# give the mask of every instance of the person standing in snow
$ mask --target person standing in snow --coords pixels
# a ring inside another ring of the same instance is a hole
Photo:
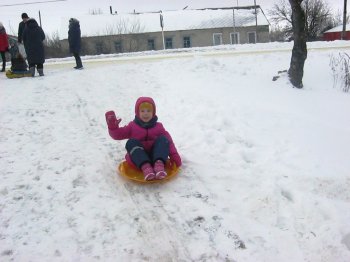
[[[26,25],[23,32],[23,41],[29,65],[29,69],[33,77],[35,76],[35,66],[40,76],[44,76],[43,69],[43,65],[45,61],[44,46],[43,42],[45,39],[45,34],[41,27],[40,27],[35,19],[31,18],[27,20]]]
[[[69,22],[68,39],[70,51],[73,55],[75,57],[76,63],[75,69],[83,69],[83,67],[82,62],[80,57],[81,45],[81,34],[80,25],[78,20],[74,18],[70,18]]]
[[[21,17],[22,19],[23,20],[19,23],[18,32],[18,43],[22,44],[22,38],[24,29],[26,24],[25,24],[28,20],[29,18],[27,14],[28,13],[22,13]]]
[[[0,21],[0,50],[2,61],[2,68],[1,72],[3,72],[5,71],[6,63],[6,59],[5,52],[9,50],[8,36],[4,27],[2,23]]]
[[[159,121],[156,112],[156,107],[152,98],[148,97],[141,97],[137,99],[135,106],[135,118],[127,125],[123,127],[118,127],[121,120],[117,118],[114,111],[108,111],[105,115],[110,136],[116,140],[128,139],[125,147],[127,151],[126,159],[129,164],[142,170],[145,180],[159,180],[164,179],[167,175],[165,168],[165,164],[169,156],[171,163],[179,167],[182,163],[181,158],[170,135]]]

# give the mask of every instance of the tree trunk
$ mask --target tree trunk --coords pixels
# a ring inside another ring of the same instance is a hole
[[[301,6],[302,0],[289,0],[292,10],[292,23],[293,31],[294,43],[290,65],[288,72],[289,77],[290,81],[294,87],[300,88],[304,87],[302,81],[304,70],[304,64],[307,57],[306,35],[305,30],[305,14]]]

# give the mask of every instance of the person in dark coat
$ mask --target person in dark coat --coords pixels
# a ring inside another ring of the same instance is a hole
[[[8,36],[4,27],[2,23],[0,21],[0,50],[2,61],[2,68],[1,72],[5,72],[6,62],[5,52],[7,52],[9,48],[8,40]]]
[[[76,63],[75,69],[82,69],[83,67],[82,62],[80,57],[81,45],[81,34],[80,25],[78,20],[74,18],[70,18],[69,22],[68,39],[70,51],[73,55],[75,57]]]
[[[18,43],[22,44],[22,40],[23,32],[25,27],[25,23],[27,22],[29,18],[27,14],[28,13],[22,13],[21,17],[22,19],[23,20],[19,23],[18,32]]]
[[[44,76],[43,69],[43,65],[45,61],[44,46],[43,42],[45,39],[45,34],[41,27],[40,28],[38,24],[35,19],[31,18],[26,22],[26,26],[23,33],[23,41],[29,65],[29,69],[33,77],[35,74],[35,66],[40,76]]]

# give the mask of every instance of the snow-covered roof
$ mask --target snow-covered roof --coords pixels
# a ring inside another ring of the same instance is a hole
[[[339,25],[339,26],[333,28],[329,30],[324,32],[325,33],[340,32],[344,31],[343,30],[343,25]],[[350,24],[347,24],[346,27],[346,31],[349,31],[350,29]]]
[[[162,12],[164,24],[164,31],[174,31],[213,28],[233,27],[233,23],[237,27],[253,26],[256,24],[255,17],[255,8],[245,9],[235,9],[233,18],[233,10],[224,8],[222,9],[187,10],[169,11]],[[133,14],[112,14],[87,15],[75,17],[80,21],[82,36],[98,36],[116,34],[145,33],[150,32],[157,32],[161,31],[160,22],[160,13],[137,13]],[[63,18],[60,33],[60,39],[67,39],[68,24],[69,18]],[[257,19],[258,25],[268,25],[269,23],[263,12],[258,7],[257,12]]]

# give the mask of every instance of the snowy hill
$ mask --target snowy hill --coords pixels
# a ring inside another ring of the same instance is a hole
[[[144,53],[83,58],[85,70],[73,71],[73,59],[51,60],[44,65],[45,77],[6,79],[4,73],[0,77],[0,179],[0,261],[243,261],[319,261],[350,262],[350,116],[350,96],[334,87],[329,63],[331,55],[350,51],[350,44],[340,41],[330,43],[311,43],[305,67],[304,90],[292,89],[285,76],[274,82],[270,81],[277,71],[289,68],[291,43],[235,46]],[[157,104],[157,113],[160,120],[171,134],[183,159],[181,173],[171,182],[143,186],[127,181],[116,173],[117,165],[124,159],[126,141],[114,141],[109,137],[104,118],[104,112],[114,109],[124,125],[133,119],[135,101],[140,96],[152,96]]]

